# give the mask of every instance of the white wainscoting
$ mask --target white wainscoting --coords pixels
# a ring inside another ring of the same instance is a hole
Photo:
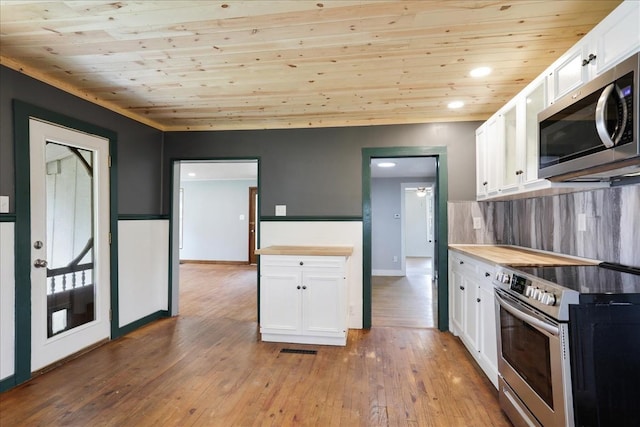
[[[118,261],[119,265],[118,284],[119,326],[122,327],[160,310],[168,310],[169,235],[169,220],[125,220],[118,222]]]
[[[6,222],[0,223],[0,380],[9,377],[14,374],[15,344],[15,283],[14,260],[14,223]]]
[[[361,221],[266,221],[260,223],[260,248],[275,245],[305,245],[328,246],[353,246],[353,253],[348,262],[348,281],[349,329],[362,329],[363,298],[362,293],[363,282],[362,271],[362,258],[363,254],[362,241],[362,229],[363,225]]]

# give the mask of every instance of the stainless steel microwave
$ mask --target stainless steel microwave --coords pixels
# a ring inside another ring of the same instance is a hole
[[[638,98],[640,53],[636,53],[575,91],[566,95],[538,114],[539,132],[539,178],[546,178],[553,181],[592,181],[609,180],[614,177],[640,174],[640,162],[639,123],[638,115],[639,107]]]

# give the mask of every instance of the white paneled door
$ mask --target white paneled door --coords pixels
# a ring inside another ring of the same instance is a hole
[[[30,170],[31,232],[31,306],[31,370],[35,371],[110,337],[110,331],[109,180],[108,160],[109,142],[103,138],[36,120],[30,118]]]

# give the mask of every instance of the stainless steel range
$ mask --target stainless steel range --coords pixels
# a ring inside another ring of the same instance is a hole
[[[530,267],[503,267],[499,269],[494,280],[497,312],[498,338],[499,392],[501,406],[515,426],[540,426],[544,427],[626,425],[627,418],[632,417],[637,421],[636,400],[638,393],[635,389],[640,382],[640,270],[604,263],[598,265]],[[595,377],[603,377],[603,366],[607,367],[606,375],[612,376],[611,359],[616,357],[601,348],[618,348],[618,358],[623,353],[632,359],[625,362],[625,371],[615,379],[607,379],[607,385],[596,384]],[[598,407],[600,400],[609,402],[613,395],[617,396],[615,405]],[[607,330],[606,334],[595,335],[594,330]],[[613,323],[608,320],[616,317],[623,316]],[[616,337],[616,342],[608,342],[609,337]],[[597,321],[593,319],[594,313],[600,313]],[[620,330],[626,331],[623,339]]]

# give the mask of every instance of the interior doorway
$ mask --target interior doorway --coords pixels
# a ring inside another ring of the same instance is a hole
[[[258,159],[208,159],[202,160],[174,161],[173,167],[171,228],[172,238],[172,276],[170,290],[170,314],[176,316],[179,312],[181,264],[236,266],[247,266],[254,270],[256,299],[257,301],[257,270],[251,259],[252,247],[259,243],[259,219],[257,215],[259,202]],[[211,275],[220,269],[210,268]]]
[[[434,221],[433,199],[437,168],[436,158],[427,157],[406,157],[376,158],[371,160],[371,241],[372,326],[382,326],[430,328],[437,326],[437,290],[434,285],[433,264]]]
[[[433,207],[434,227],[432,281],[432,288],[434,292],[432,310],[436,312],[434,318],[438,329],[442,331],[448,330],[448,289],[447,256],[448,247],[447,232],[447,151],[446,147],[439,147],[396,147],[362,148],[362,202],[363,224],[363,312],[362,323],[364,328],[370,328],[372,324],[372,310],[373,246],[373,223],[374,213],[372,195],[372,164],[374,160],[381,159],[396,159],[422,157],[434,158],[436,168],[434,186],[434,200]],[[401,215],[391,212],[392,217],[399,222]],[[387,263],[391,254],[387,252],[384,258]]]

